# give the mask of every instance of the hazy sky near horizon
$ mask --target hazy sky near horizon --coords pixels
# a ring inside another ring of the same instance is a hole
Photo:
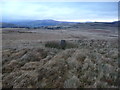
[[[33,2],[15,1],[5,1],[1,3],[2,7],[2,20],[5,21],[29,20],[37,20],[50,19],[62,21],[72,21],[77,22],[94,21],[114,21],[118,20],[118,3],[116,2]]]

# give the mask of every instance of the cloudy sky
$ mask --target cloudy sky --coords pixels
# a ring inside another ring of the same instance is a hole
[[[111,21],[116,21],[118,18],[118,3],[116,2],[34,2],[16,1],[11,1],[7,0],[9,1],[4,1],[1,3],[2,15],[2,20],[5,21],[10,21],[27,20],[37,20],[50,19],[62,21],[70,21],[79,22],[94,21],[98,21],[102,22],[106,21],[110,22]]]

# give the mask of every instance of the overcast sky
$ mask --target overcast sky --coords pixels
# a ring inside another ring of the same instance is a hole
[[[33,2],[15,1],[9,1],[9,0],[1,3],[2,5],[2,17],[3,21],[24,20],[37,20],[50,19],[62,21],[72,21],[77,22],[94,21],[109,21],[114,21],[118,20],[118,3],[116,2],[82,2]]]

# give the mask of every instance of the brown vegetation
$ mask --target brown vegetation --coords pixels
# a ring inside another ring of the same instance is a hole
[[[11,49],[3,50],[3,87],[7,87],[20,88],[22,87],[27,88],[89,88],[96,88],[94,87],[103,88],[117,88],[118,70],[119,70],[118,65],[118,54],[117,47],[118,49],[117,40],[108,40],[110,41],[104,40],[77,40],[75,41],[66,41],[69,42],[68,47],[70,44],[70,47],[69,48],[65,48],[65,50],[58,48],[59,44],[58,45],[58,41],[54,42],[47,42],[44,44],[42,44],[46,46],[43,48],[35,48],[27,49],[29,48],[19,49]],[[73,45],[70,43],[74,43],[74,45]]]

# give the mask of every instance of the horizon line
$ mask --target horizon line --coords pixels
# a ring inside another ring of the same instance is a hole
[[[115,20],[58,20],[56,21],[60,21],[73,22],[111,22],[120,21],[117,19],[113,19]]]
[[[51,20],[55,21],[68,22],[79,22],[77,23],[82,22],[82,23],[89,22],[113,22],[120,21],[120,20],[116,19],[112,20],[62,20],[50,19],[38,19],[41,20]],[[19,21],[17,22],[22,21],[38,21],[36,20],[12,20],[8,21],[4,20],[1,20],[0,22],[10,22]]]

